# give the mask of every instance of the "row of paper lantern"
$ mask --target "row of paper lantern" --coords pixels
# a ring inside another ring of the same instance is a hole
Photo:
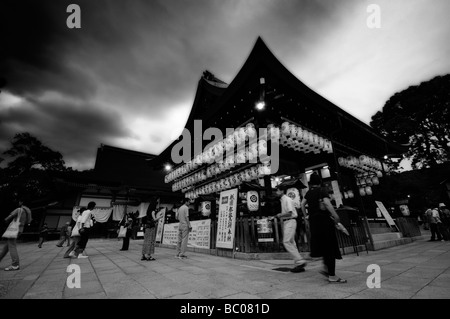
[[[249,192],[243,193],[243,197],[239,197],[242,199],[246,199],[247,207],[250,212],[253,212],[258,210],[260,205],[259,200],[259,193],[256,191],[247,191]],[[200,205],[200,209],[202,216],[208,217],[211,213],[211,202],[209,201],[202,201]]]
[[[387,168],[379,160],[369,157],[365,155],[361,155],[359,158],[352,156],[348,156],[347,158],[341,157],[338,158],[339,165],[350,169],[355,170],[361,173],[372,172],[378,174],[380,174],[382,170]]]
[[[201,195],[205,195],[221,191],[235,187],[245,181],[249,181],[271,174],[271,168],[270,164],[260,164],[252,167],[219,180],[207,184],[199,187],[194,190],[183,189],[181,188],[175,182],[172,186],[172,190],[175,191],[180,190],[185,191],[185,197],[192,199],[198,198]]]
[[[257,137],[257,133],[253,123],[248,123],[245,127],[237,128],[234,132],[201,153],[194,157],[194,159],[166,175],[165,182],[168,183],[185,175],[196,169],[200,166],[207,163],[210,164],[223,158],[224,154],[233,150],[234,154],[234,147],[242,145],[247,139],[251,141]]]
[[[366,185],[370,186],[375,185],[379,185],[379,177],[382,177],[382,173],[380,172],[381,173],[376,175],[358,176],[356,178],[356,182],[357,186],[362,186]]]
[[[259,142],[253,144],[248,148],[241,150],[237,153],[229,156],[224,160],[220,163],[213,164],[202,170],[192,175],[175,182],[178,186],[176,187],[179,189],[193,185],[197,183],[213,177],[224,172],[233,168],[237,165],[245,163],[255,163],[259,154],[260,161],[263,163],[267,163],[270,159],[267,155],[267,142],[264,140],[260,140]]]
[[[313,152],[317,154],[323,151],[329,153],[333,153],[332,145],[331,141],[327,139],[309,131],[301,127],[295,125],[288,122],[283,122],[281,128],[281,135],[280,144],[293,149],[299,151],[306,153]]]

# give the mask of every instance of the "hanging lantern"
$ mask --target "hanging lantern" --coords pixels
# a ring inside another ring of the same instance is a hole
[[[348,193],[348,197],[350,198],[354,198],[354,194],[352,190],[350,190],[346,193]]]
[[[365,188],[359,188],[359,192],[360,196],[366,196]]]
[[[281,132],[283,136],[288,137],[290,132],[290,130],[289,123],[287,122],[283,122],[281,128]]]
[[[252,212],[257,211],[259,208],[259,195],[257,191],[252,190],[247,192],[247,206],[249,211]]]
[[[372,190],[371,186],[366,186],[365,189],[365,193],[370,196],[371,194],[372,196]]]
[[[347,192],[344,192],[344,197],[345,199],[349,198],[349,196]]]
[[[372,181],[373,180],[369,177],[368,176],[365,180],[365,183],[370,186],[373,184]]]
[[[372,181],[373,185],[379,185],[379,180],[377,176],[373,176],[375,177],[372,177]]]
[[[299,192],[297,188],[289,188],[286,192],[287,196],[291,198],[292,199],[294,203],[294,207],[298,209],[300,208],[300,196]]]
[[[201,214],[206,217],[210,215],[211,213],[211,202],[209,201],[205,201],[201,203]]]

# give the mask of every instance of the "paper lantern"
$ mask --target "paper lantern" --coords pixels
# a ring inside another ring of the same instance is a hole
[[[360,196],[366,196],[365,188],[359,188],[359,192]]]
[[[259,195],[257,191],[252,190],[247,192],[247,206],[249,211],[252,212],[257,211],[259,208]]]
[[[345,199],[349,198],[349,196],[347,192],[344,192],[344,197]]]
[[[352,190],[350,190],[346,193],[348,193],[348,197],[350,198],[354,198],[354,194]]]
[[[297,188],[290,188],[286,191],[286,195],[292,199],[294,203],[294,207],[299,209],[300,207],[300,196],[299,192]]]
[[[371,194],[372,196],[372,190],[371,186],[366,186],[365,189],[365,193],[370,196]]]
[[[376,174],[378,178],[384,177],[383,176],[383,175],[381,171],[377,171]]]
[[[379,180],[377,176],[373,176],[375,177],[372,177],[372,181],[373,185],[379,185]]]
[[[282,122],[281,130],[281,134],[286,137],[288,137],[290,132],[290,124],[288,122],[284,122],[283,124]]]
[[[253,123],[248,123],[246,126],[246,133],[249,139],[252,139],[256,137],[256,133],[257,133]]]
[[[369,177],[368,176],[365,180],[365,183],[370,186],[373,184],[372,181],[373,180]]]

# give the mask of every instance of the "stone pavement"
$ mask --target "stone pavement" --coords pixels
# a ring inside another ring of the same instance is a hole
[[[214,256],[200,253],[188,252],[188,259],[182,260],[174,258],[174,249],[166,248],[156,248],[155,261],[140,261],[142,240],[131,240],[129,251],[119,251],[122,242],[115,239],[91,239],[86,250],[90,258],[82,259],[62,259],[65,249],[56,247],[56,241],[46,242],[40,250],[35,243],[22,243],[17,246],[21,260],[21,270],[8,272],[2,270],[11,263],[9,253],[0,263],[0,299],[62,299],[83,298],[120,299],[124,298],[173,299],[353,299],[371,299],[450,298],[450,242],[428,242],[424,237],[411,243],[377,251],[361,252],[359,256],[355,254],[343,255],[344,259],[337,262],[337,274],[349,282],[345,284],[330,284],[318,272],[322,267],[321,260],[310,260],[304,273],[281,272],[272,269],[280,267],[292,267],[290,260],[243,260]],[[378,264],[381,270],[381,288],[368,288],[367,279],[372,273],[366,271],[369,264]],[[81,274],[81,288],[68,288],[67,277],[73,275],[66,270],[70,264],[80,265]]]

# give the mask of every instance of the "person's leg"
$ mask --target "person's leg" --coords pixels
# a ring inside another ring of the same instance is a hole
[[[178,232],[178,238],[176,250],[176,256],[179,256],[181,252],[181,248],[183,236],[182,228],[181,230],[179,227]]]
[[[154,255],[155,251],[155,247],[156,231],[156,227],[154,227],[150,229],[150,258],[154,259],[153,258],[152,255]]]
[[[70,254],[75,248],[78,240],[77,241],[78,236],[76,236],[72,238],[72,240],[71,244],[67,250],[64,256],[64,258],[68,258]]]
[[[17,251],[17,247],[16,242],[17,244],[17,239],[15,238],[11,238],[9,239],[8,240],[9,250],[12,260],[12,266],[19,266],[19,256]]]
[[[149,228],[145,228],[144,235],[144,242],[142,252],[142,256],[143,254],[142,260],[146,260],[145,259],[150,257],[150,247],[151,233],[151,229]]]
[[[80,235],[80,238],[76,246],[75,250],[74,257],[78,257],[84,250],[85,246],[86,248],[87,239],[86,232],[84,232],[84,233]]]
[[[285,248],[291,255],[294,261],[294,263],[299,264],[304,264],[305,262],[298,250],[295,240],[296,224],[296,219],[292,219],[287,221],[283,222],[283,244]]]
[[[430,224],[431,238],[430,240],[433,241],[435,240],[436,234],[436,224],[432,223]]]
[[[67,247],[69,247],[71,243],[70,236],[66,236],[67,242]]]
[[[38,247],[41,248],[44,241],[44,239],[45,238],[41,237],[39,239]]]
[[[123,244],[121,250],[128,250],[129,246],[130,238],[129,236],[125,236],[123,239]]]
[[[186,226],[182,231],[182,241],[181,245],[180,256],[185,256],[185,253],[187,249],[188,243],[189,234],[189,230]]]
[[[333,277],[335,276],[335,270],[336,262],[334,256],[331,256],[327,255],[323,257],[323,262],[328,276]]]

